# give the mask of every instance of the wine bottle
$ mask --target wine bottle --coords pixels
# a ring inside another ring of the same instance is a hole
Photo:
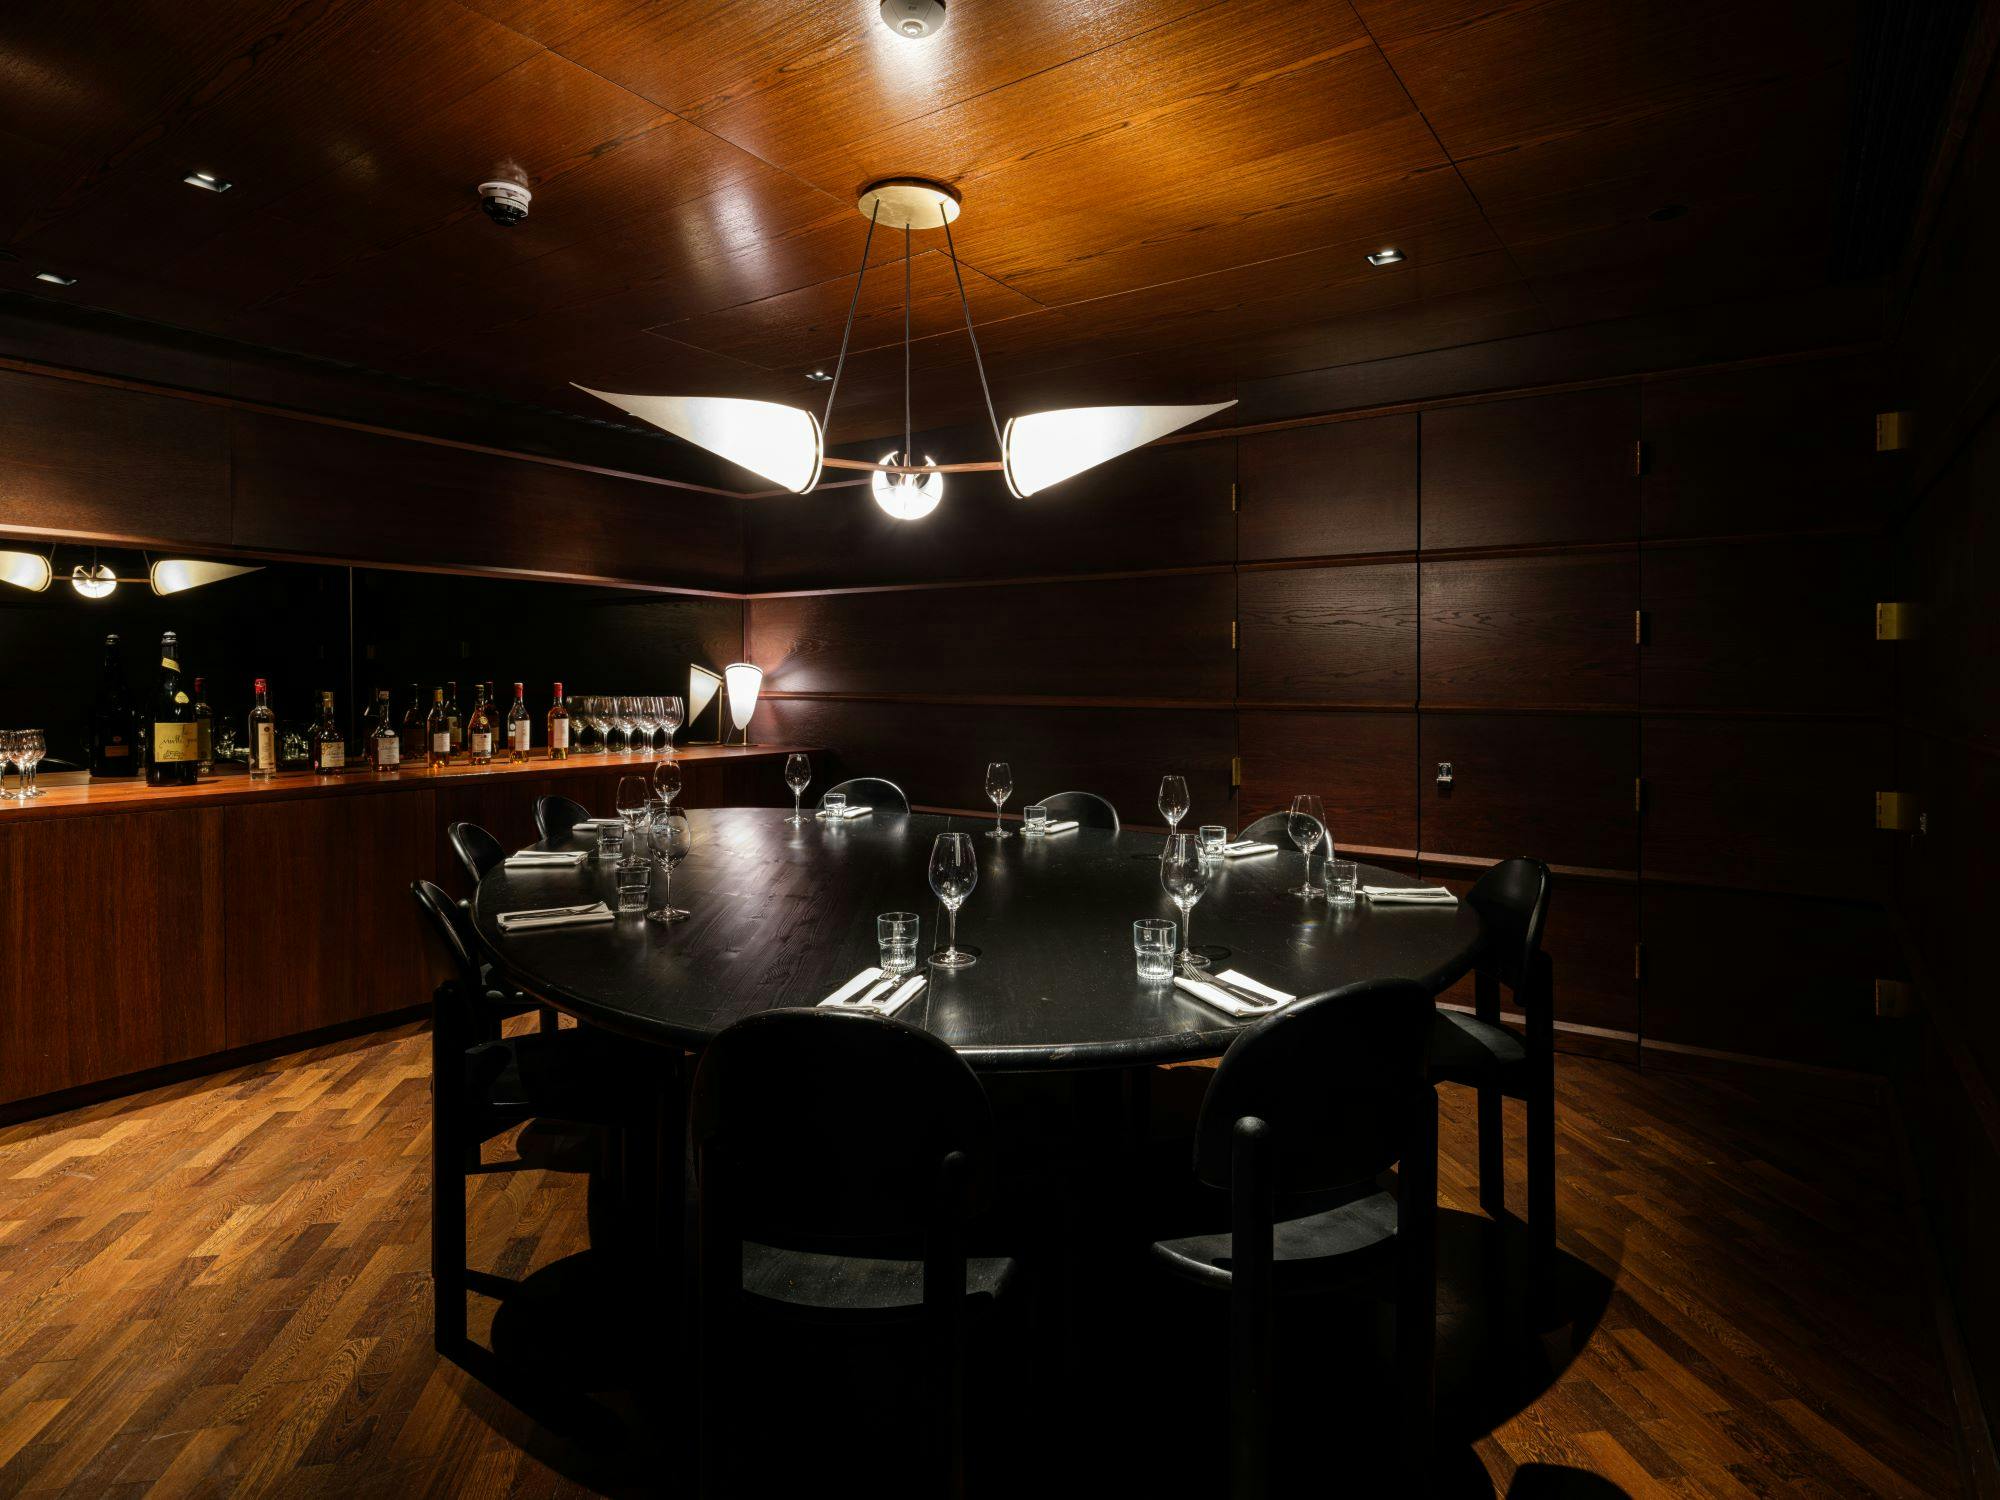
[[[400,738],[393,721],[390,695],[387,689],[378,689],[376,694],[375,727],[368,737],[367,750],[370,768],[379,773],[395,772],[400,766]]]
[[[213,712],[205,697],[204,687],[205,679],[197,676],[194,680],[194,700],[193,709],[198,741],[198,775],[207,776],[213,774]]]
[[[475,704],[465,726],[465,733],[468,759],[473,764],[489,764],[493,755],[495,735],[493,718],[484,684],[475,684]]]
[[[553,683],[552,702],[547,715],[547,740],[549,757],[554,760],[567,760],[569,753],[569,718],[565,703],[563,685],[560,681]]]
[[[514,700],[507,716],[507,728],[510,762],[526,762],[530,758],[532,731],[531,719],[524,702],[524,685],[517,681],[514,686]]]
[[[157,786],[192,785],[198,774],[200,745],[193,705],[181,679],[176,633],[168,630],[161,639],[160,685],[155,698],[147,764],[147,782]]]
[[[333,692],[325,689],[321,694],[320,716],[318,723],[310,732],[308,740],[311,769],[318,774],[335,774],[346,769],[346,742],[336,719]]]
[[[269,706],[267,680],[260,677],[254,680],[254,705],[248,716],[249,775],[252,779],[267,780],[276,778],[278,765],[276,716]]]
[[[427,736],[426,725],[429,703],[422,699],[419,684],[412,682],[408,688],[407,708],[401,722],[400,741],[401,754],[413,760],[423,760],[427,752]]]
[[[435,688],[432,706],[426,719],[425,736],[428,766],[435,771],[450,763],[453,751],[450,716],[445,699],[445,688]]]
[[[91,776],[96,777],[132,777],[139,770],[139,757],[135,754],[137,735],[128,679],[118,634],[107,634],[99,686],[92,714],[91,747]]]
[[[450,681],[447,685],[445,699],[450,735],[450,750],[454,755],[464,750],[464,725],[459,703],[457,681]]]

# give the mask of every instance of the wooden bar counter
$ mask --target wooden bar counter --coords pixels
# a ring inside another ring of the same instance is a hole
[[[229,770],[189,787],[153,788],[140,781],[44,780],[44,796],[0,804],[0,1117],[17,1118],[72,1102],[78,1091],[107,1092],[152,1081],[160,1070],[358,1024],[427,1004],[433,983],[408,887],[418,877],[434,879],[458,896],[469,891],[444,836],[454,821],[477,821],[511,849],[534,841],[534,799],[557,792],[608,816],[621,775],[651,773],[654,757],[599,754],[552,762],[539,752],[528,762],[323,776],[291,772],[261,783]],[[791,800],[780,773],[790,745],[683,747],[684,806],[781,805]]]

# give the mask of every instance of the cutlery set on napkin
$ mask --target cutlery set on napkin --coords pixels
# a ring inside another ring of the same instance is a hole
[[[1358,889],[1361,896],[1376,905],[1401,905],[1456,906],[1459,899],[1444,887],[1398,887],[1361,885]]]
[[[818,1006],[864,1008],[891,1016],[925,987],[928,977],[921,973],[914,973],[900,980],[876,966],[864,969],[821,1001]]]
[[[1076,830],[1080,825],[1078,820],[1071,819],[1053,822],[1044,825],[1039,832],[1043,835]]]
[[[1233,969],[1206,976],[1177,974],[1174,981],[1177,988],[1229,1014],[1240,1017],[1264,1015],[1281,1008],[1296,999],[1295,995],[1269,987]]]
[[[520,851],[507,857],[504,862],[508,869],[571,868],[582,865],[589,858],[585,851],[543,851],[530,849]]]
[[[843,820],[849,820],[872,813],[872,805],[847,806],[837,814],[833,814],[823,808],[816,813],[817,818],[824,820],[835,818]]]
[[[508,934],[554,928],[592,925],[615,921],[615,914],[602,900],[591,904],[505,913],[500,914],[495,920],[501,932]]]
[[[1231,859],[1277,852],[1278,846],[1271,843],[1253,840],[1245,840],[1225,844],[1222,851],[1225,858]]]

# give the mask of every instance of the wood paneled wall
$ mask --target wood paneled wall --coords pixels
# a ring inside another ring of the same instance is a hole
[[[1569,1042],[1682,1063],[1716,1051],[1807,1064],[1867,1066],[1874,1043],[1873,979],[1896,969],[1881,912],[1885,848],[1871,828],[1871,796],[1892,770],[1884,649],[1872,637],[1884,571],[1878,526],[1895,463],[1874,454],[1875,371],[1856,359],[1817,359],[1383,414],[1153,449],[1028,501],[1011,500],[989,476],[951,476],[942,508],[919,526],[888,521],[856,490],[751,505],[747,521],[750,656],[765,668],[773,735],[839,747],[842,772],[889,775],[923,805],[978,808],[985,761],[1010,759],[1021,801],[1073,786],[1108,794],[1130,823],[1157,824],[1153,792],[1163,771],[1189,776],[1197,818],[1240,825],[1307,789],[1323,795],[1340,844],[1462,885],[1493,859],[1533,852],[1562,872],[1549,939]],[[970,452],[970,432],[931,446]]]

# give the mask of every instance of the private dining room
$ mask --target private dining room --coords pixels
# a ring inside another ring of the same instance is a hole
[[[0,1155],[0,1497],[899,1496],[2000,1497],[2000,1005],[1977,943],[1999,829],[2000,0],[11,0],[0,17]]]

